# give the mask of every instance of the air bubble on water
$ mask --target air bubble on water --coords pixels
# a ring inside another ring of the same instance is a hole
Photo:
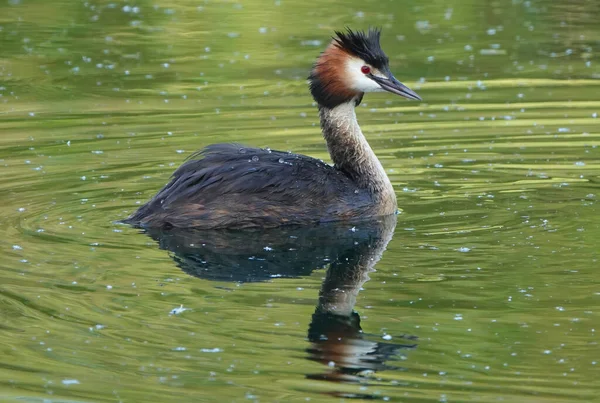
[[[322,42],[323,41],[317,40],[305,40],[300,42],[301,46],[312,46],[316,47],[321,46]]]
[[[425,20],[415,21],[415,28],[422,33],[431,29],[431,25],[430,25],[429,21]]]
[[[255,155],[255,156],[252,157],[252,161],[254,162],[258,162],[259,161],[259,157]]]
[[[204,348],[200,349],[200,352],[209,353],[215,353],[222,352],[223,350],[219,348]]]
[[[447,8],[444,14],[445,21],[446,20],[450,20],[452,17],[453,12],[453,8]]]
[[[175,308],[170,311],[169,315],[178,315],[184,312],[184,311],[191,310],[187,308],[186,307],[185,309],[183,305],[179,305],[181,306]]]

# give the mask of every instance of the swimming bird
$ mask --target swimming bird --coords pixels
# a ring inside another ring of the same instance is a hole
[[[247,147],[236,144],[220,144],[210,145],[189,157],[173,174],[169,182],[148,202],[124,221],[137,227],[155,228],[192,227],[208,229],[227,228],[261,228],[369,218],[397,213],[397,203],[394,189],[383,167],[365,138],[357,121],[355,109],[367,92],[388,92],[413,100],[422,100],[418,95],[395,78],[389,68],[389,60],[380,45],[380,29],[370,29],[365,32],[348,30],[336,33],[332,40],[315,62],[308,78],[310,91],[318,106],[321,128],[333,165],[308,156],[273,150]]]

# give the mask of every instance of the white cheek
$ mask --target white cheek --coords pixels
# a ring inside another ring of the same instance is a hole
[[[352,58],[348,60],[346,67],[346,71],[347,83],[350,88],[356,91],[363,92],[380,92],[384,91],[376,82],[369,78],[361,72],[361,67],[365,65],[365,62],[363,60],[356,58]]]

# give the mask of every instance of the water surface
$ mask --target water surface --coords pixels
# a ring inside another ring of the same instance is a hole
[[[0,400],[38,402],[333,401],[345,399],[395,401],[499,401],[544,402],[591,401],[598,395],[600,310],[599,266],[600,102],[600,7],[595,1],[327,2],[259,1],[73,1],[10,0],[0,3],[0,224],[5,233],[0,243]],[[234,142],[297,152],[329,160],[304,78],[333,31],[347,25],[362,29],[374,24],[383,28],[382,44],[396,76],[424,97],[420,104],[386,94],[368,94],[357,111],[362,128],[395,186],[402,211],[397,221],[251,233],[144,233],[116,223],[153,195],[188,154],[214,142]]]

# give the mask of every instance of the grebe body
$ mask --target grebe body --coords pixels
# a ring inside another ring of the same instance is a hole
[[[365,92],[391,92],[410,99],[421,99],[418,95],[395,79],[389,70],[388,61],[379,44],[380,30],[370,30],[366,33],[349,31],[344,33],[336,32],[336,37],[317,60],[309,76],[310,90],[318,106],[321,126],[334,166],[311,157],[266,149],[250,148],[235,144],[218,144],[209,146],[195,154],[175,171],[169,183],[124,222],[141,227],[181,228],[190,227],[211,229],[224,228],[276,227],[281,225],[314,223],[367,218],[395,214],[397,210],[395,192],[381,164],[365,138],[356,119],[355,108],[361,101]]]

